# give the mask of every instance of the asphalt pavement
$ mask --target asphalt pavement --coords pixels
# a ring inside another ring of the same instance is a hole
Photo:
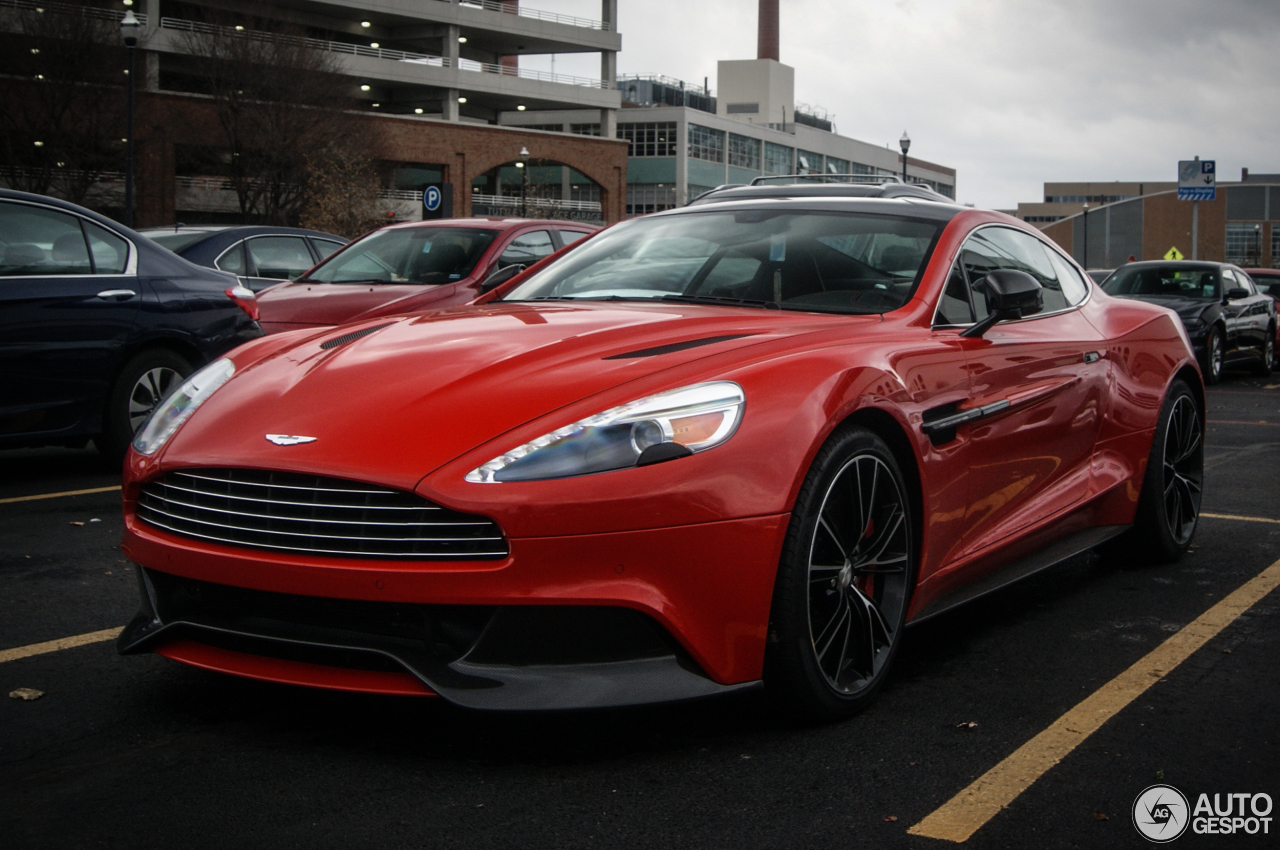
[[[1280,560],[1280,380],[1233,375],[1209,393],[1205,513],[1192,552],[1175,566],[1139,567],[1089,554],[908,630],[895,672],[878,701],[860,717],[834,725],[799,726],[775,715],[759,693],[643,709],[516,715],[465,712],[434,700],[346,694],[259,683],[196,670],[153,656],[119,657],[108,640],[0,663],[0,694],[27,687],[44,693],[38,700],[0,699],[0,846],[22,848],[386,847],[391,848],[922,848],[957,846],[907,831],[1219,601]],[[1134,799],[1148,786],[1165,782],[1188,796],[1261,792],[1280,802],[1280,590],[1266,596],[1086,738],[962,844],[969,848],[1147,847],[1130,820]],[[31,495],[113,487],[119,479],[89,448],[0,452],[0,651],[122,626],[137,609],[135,573],[116,548],[121,534],[118,490],[9,502]],[[1280,810],[1266,835],[1181,835],[1174,847],[1280,847]]]

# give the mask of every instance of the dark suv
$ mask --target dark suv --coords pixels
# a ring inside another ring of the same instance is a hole
[[[75,205],[33,194],[0,189],[0,448],[43,445],[83,445],[91,438],[111,461],[122,459],[131,437],[158,403],[180,385],[189,373],[244,341],[261,336],[254,296],[235,276],[194,265],[111,220]]]

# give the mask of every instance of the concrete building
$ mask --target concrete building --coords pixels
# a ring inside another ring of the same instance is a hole
[[[1280,174],[1250,174],[1245,169],[1240,182],[1218,183],[1215,201],[1177,201],[1176,187],[1099,205],[1042,226],[1042,230],[1088,268],[1113,268],[1129,261],[1161,259],[1173,251],[1184,258],[1232,262],[1243,266],[1280,268]]]
[[[50,1],[41,13],[94,15],[117,22],[128,5],[143,23],[135,78],[139,92],[138,157],[139,225],[212,219],[236,207],[207,175],[182,173],[180,147],[202,142],[197,130],[206,119],[198,85],[193,84],[191,36],[218,27],[257,40],[279,39],[281,32],[305,32],[307,49],[327,53],[349,86],[364,119],[385,129],[392,143],[374,153],[388,175],[384,198],[388,211],[402,218],[421,216],[419,197],[425,183],[452,184],[455,216],[505,209],[526,174],[539,176],[531,212],[612,221],[622,216],[625,189],[626,147],[614,139],[622,97],[616,86],[616,57],[622,42],[616,26],[618,0],[601,0],[599,20],[542,11],[516,0],[267,0],[250,4],[235,0],[123,0],[94,0],[73,4]],[[520,56],[590,52],[600,56],[600,75],[587,78],[521,68]],[[578,138],[567,142],[557,135],[513,128],[513,116],[568,110],[581,117]],[[0,36],[21,37],[21,15],[0,13]],[[529,172],[516,169],[522,149],[528,151]],[[164,125],[179,112],[191,119]],[[13,0],[15,10],[37,4]]]
[[[682,81],[656,75],[619,78],[616,85],[623,99],[616,135],[628,143],[626,215],[639,215],[683,205],[706,191],[725,183],[747,183],[759,176],[798,174],[845,174],[887,177],[903,175],[901,152],[839,135],[824,112],[795,101],[794,69],[778,61],[777,0],[762,0],[758,59],[719,61],[715,95],[706,79],[701,86],[688,86]],[[591,116],[585,112],[527,112],[501,116],[500,123],[574,132]],[[928,185],[947,197],[955,198],[956,170],[909,156],[907,163],[908,180]]]

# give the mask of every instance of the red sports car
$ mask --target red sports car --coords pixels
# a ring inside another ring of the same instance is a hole
[[[293,282],[277,285],[259,295],[260,324],[267,333],[331,326],[352,321],[466,304],[481,294],[485,281],[498,271],[529,266],[600,228],[583,222],[513,219],[455,219],[405,223],[375,230],[332,255]]]
[[[121,652],[151,651],[199,667],[279,682],[383,693],[438,695],[463,707],[533,709],[620,705],[698,697],[758,686],[799,715],[836,719],[862,707],[885,679],[906,626],[1106,541],[1159,561],[1180,557],[1196,532],[1203,472],[1204,393],[1200,373],[1178,316],[1159,306],[1108,297],[1040,232],[1004,214],[963,208],[913,186],[808,186],[725,188],[689,207],[625,222],[492,292],[479,305],[261,338],[194,375],[145,425],[126,464],[124,552],[140,567],[142,610],[119,638]]]

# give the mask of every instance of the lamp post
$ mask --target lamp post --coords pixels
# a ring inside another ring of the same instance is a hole
[[[133,227],[134,191],[133,183],[134,109],[134,64],[135,50],[141,25],[130,8],[120,22],[120,31],[127,50],[127,114],[124,223],[128,227]]]
[[[1083,256],[1082,265],[1088,270],[1088,231],[1087,218],[1089,209],[1089,205],[1086,201],[1083,206]]]
[[[519,161],[517,165],[521,170],[521,216],[527,218],[527,197],[528,175],[528,162],[530,158],[530,154],[526,147],[522,147],[519,154]]]
[[[900,146],[903,156],[902,181],[905,185],[907,181],[907,154],[911,145],[911,141],[905,129],[900,141]]]
[[[1260,224],[1255,224],[1255,249],[1253,257],[1253,266],[1261,266],[1261,256],[1260,233],[1261,228]]]

